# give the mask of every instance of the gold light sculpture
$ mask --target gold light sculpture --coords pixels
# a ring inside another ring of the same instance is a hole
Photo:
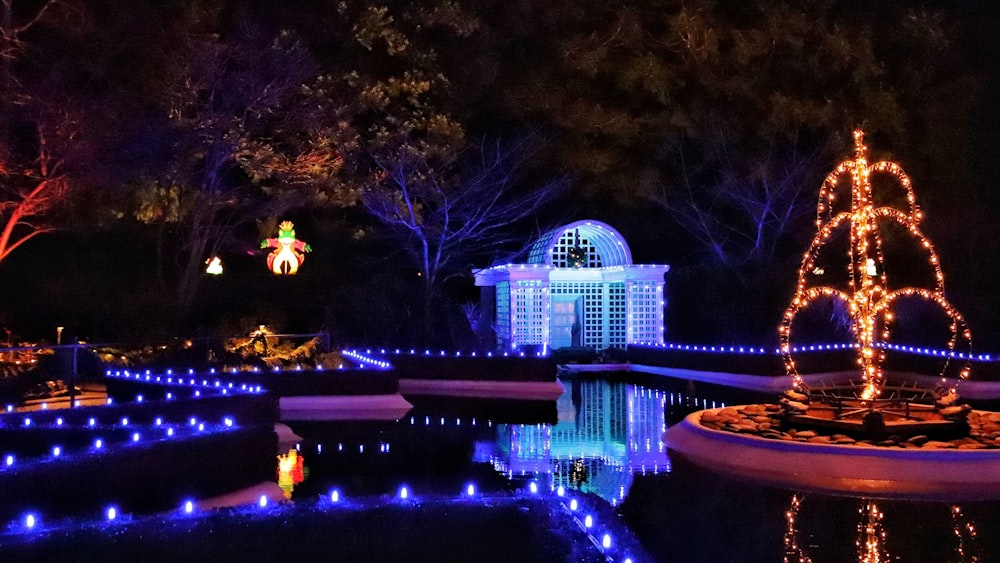
[[[817,232],[799,267],[796,291],[779,327],[780,348],[786,371],[793,378],[793,391],[807,394],[808,388],[798,372],[792,356],[791,335],[793,322],[800,311],[821,298],[836,299],[847,305],[858,355],[857,362],[862,372],[863,386],[857,396],[867,402],[880,397],[885,380],[882,365],[893,319],[892,308],[900,297],[918,297],[936,304],[950,319],[951,336],[947,348],[951,356],[960,337],[971,346],[971,334],[962,316],[944,297],[944,280],[935,248],[919,228],[923,215],[918,207],[909,177],[897,163],[886,161],[869,164],[863,131],[855,130],[854,135],[854,158],[843,162],[827,176],[820,190],[816,222]],[[878,224],[879,220],[893,222],[903,227],[920,244],[934,273],[934,287],[929,289],[911,287],[891,288],[885,269],[882,238]],[[815,264],[820,251],[833,235],[849,228],[848,273],[846,287],[838,288],[820,283],[818,278],[826,272]],[[875,205],[872,196],[872,174],[886,173],[896,180],[906,195],[906,209]],[[850,210],[834,213],[841,178],[847,174],[851,178]],[[940,374],[943,391],[957,399],[954,386],[948,386],[945,376],[947,361]],[[969,361],[960,369],[959,378],[964,380],[969,374]]]

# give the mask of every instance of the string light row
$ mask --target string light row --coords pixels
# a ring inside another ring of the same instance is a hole
[[[120,418],[110,429],[106,426],[98,423],[96,417],[89,417],[86,423],[75,427],[102,432],[90,441],[90,445],[69,452],[61,445],[51,445],[48,456],[40,456],[24,459],[12,453],[5,453],[0,459],[0,471],[19,469],[36,462],[50,461],[57,458],[67,460],[73,460],[75,455],[85,455],[107,450],[112,447],[119,447],[151,442],[230,430],[236,427],[235,419],[226,415],[220,423],[211,423],[190,415],[182,422],[167,423],[162,417],[157,417],[151,425],[133,425],[127,417]],[[31,417],[23,417],[21,425],[25,428],[38,426]],[[59,428],[74,428],[61,418],[57,418],[52,426]],[[108,440],[106,432],[113,432],[114,440]]]
[[[768,349],[764,347],[724,345],[715,346],[709,345],[695,345],[672,343],[640,343],[633,346],[659,348],[680,351],[756,355],[782,355],[781,348]],[[874,342],[874,347],[910,354],[967,360],[978,362],[992,362],[999,361],[991,354],[970,354],[954,350],[929,348],[917,346],[884,342]],[[861,346],[858,342],[852,343],[835,343],[792,346],[788,349],[793,353],[799,353],[857,349]]]
[[[403,356],[401,355],[446,358],[509,358],[548,357],[547,348],[542,351],[530,354],[523,351],[508,351],[498,352],[488,351],[484,353],[475,351],[467,352],[458,351],[448,352],[443,350],[433,351],[427,348],[421,351],[414,348],[406,349],[397,348],[393,349],[380,348],[376,351],[368,347],[363,351],[356,349],[345,349],[340,351],[342,355],[358,362],[362,368],[371,367],[377,369],[392,369],[394,365],[389,361],[378,357],[374,354],[382,356],[392,355]]]
[[[561,507],[573,516],[574,522],[586,533],[588,538],[609,560],[624,563],[632,563],[633,559],[625,550],[627,546],[619,545],[614,536],[612,526],[600,523],[592,511],[587,508],[585,497],[570,496],[562,486],[554,491]],[[31,534],[49,531],[40,513],[31,511],[24,514],[7,528],[6,534]],[[109,505],[102,509],[100,520],[85,522],[73,522],[77,526],[97,525],[104,526],[136,521],[132,515],[125,513],[116,505]],[[290,507],[292,503],[276,501],[264,494],[244,506],[244,511],[270,512]],[[330,508],[338,506],[356,506],[357,502],[352,502],[344,496],[339,488],[333,488],[316,500],[316,506]],[[176,518],[196,517],[209,512],[201,510],[194,499],[186,499],[168,516]],[[401,484],[395,491],[393,498],[395,502],[407,504],[417,502],[419,498],[407,484]],[[476,500],[482,497],[475,483],[465,483],[459,495],[459,499]],[[532,480],[526,488],[524,493],[535,497],[541,493],[538,484]],[[377,499],[377,504],[383,504],[385,500]],[[149,517],[155,519],[163,515]]]
[[[195,396],[201,397],[201,390],[214,391],[222,395],[227,395],[233,392],[237,392],[257,394],[262,393],[263,389],[261,385],[249,385],[245,383],[237,385],[233,382],[225,382],[219,379],[196,378],[192,370],[187,377],[174,375],[172,370],[168,370],[162,375],[155,375],[147,371],[143,374],[130,372],[129,370],[107,370],[105,376],[111,378],[118,378],[156,384],[181,386],[200,389],[195,391]],[[173,398],[169,393],[167,399]]]
[[[493,271],[518,270],[533,270],[537,269],[544,270],[566,270],[575,268],[566,268],[548,264],[533,263],[525,264],[519,264],[509,263],[507,264],[496,265],[476,271],[476,273],[481,273]],[[669,268],[669,265],[647,264],[629,264],[626,266],[621,265],[611,266],[607,266],[587,267],[588,270],[595,271],[615,272],[635,268],[642,269],[649,268],[653,269],[660,268]]]

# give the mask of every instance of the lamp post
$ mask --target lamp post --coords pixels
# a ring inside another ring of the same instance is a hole
[[[64,328],[63,326],[58,326],[56,327],[57,333],[57,345],[61,345],[61,339]]]

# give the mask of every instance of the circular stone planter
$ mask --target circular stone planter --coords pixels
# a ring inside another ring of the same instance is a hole
[[[691,413],[680,423],[668,429],[664,436],[666,445],[698,465],[782,487],[876,497],[934,498],[954,500],[1000,498],[1000,449],[910,449],[786,441],[708,428],[700,423],[703,414],[721,409]]]

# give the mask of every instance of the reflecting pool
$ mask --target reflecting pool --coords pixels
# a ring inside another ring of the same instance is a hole
[[[416,408],[400,420],[380,422],[285,422],[300,436],[294,464],[286,454],[284,463],[291,473],[282,480],[292,498],[309,498],[335,490],[344,495],[392,494],[404,485],[416,496],[422,491],[454,493],[472,486],[478,491],[506,490],[533,482],[541,489],[567,489],[598,495],[613,505],[650,552],[660,561],[683,562],[726,561],[755,562],[895,561],[964,562],[1000,560],[998,545],[1000,502],[992,500],[954,502],[945,497],[930,500],[836,496],[769,486],[697,466],[667,449],[661,439],[666,428],[694,410],[772,399],[766,396],[677,380],[645,380],[643,385],[599,378],[564,380],[565,394],[553,404],[409,398]]]

